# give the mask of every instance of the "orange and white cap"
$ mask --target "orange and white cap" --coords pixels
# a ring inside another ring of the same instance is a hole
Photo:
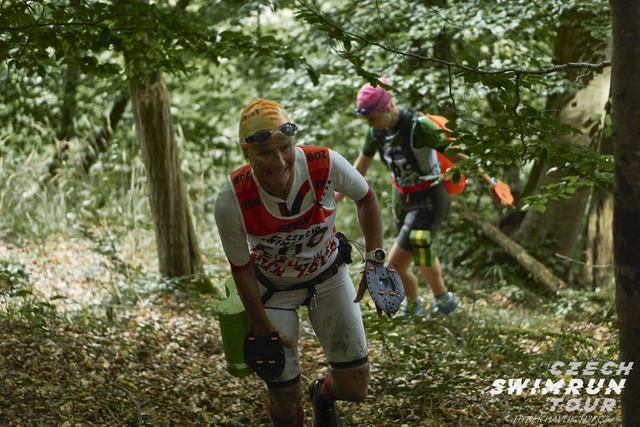
[[[279,128],[282,125],[289,122],[288,114],[280,104],[274,101],[260,98],[256,98],[242,111],[239,127],[239,141],[243,143],[246,137],[262,130],[271,130]]]

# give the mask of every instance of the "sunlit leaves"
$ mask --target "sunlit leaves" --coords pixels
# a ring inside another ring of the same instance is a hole
[[[208,58],[214,62],[239,55],[255,54],[265,56],[282,52],[287,67],[294,67],[304,61],[300,55],[290,52],[287,46],[271,34],[256,38],[251,34],[239,29],[216,32],[210,20],[210,13],[201,7],[196,13],[165,4],[148,4],[142,1],[126,2],[99,2],[80,1],[69,4],[60,1],[43,3],[24,0],[3,9],[1,15],[8,17],[5,21],[0,21],[1,48],[7,55],[7,63],[11,66],[25,69],[44,75],[49,71],[45,67],[55,65],[49,58],[64,62],[71,56],[81,52],[86,58],[80,64],[84,73],[105,76],[122,72],[119,63],[102,64],[98,58],[102,53],[115,50],[128,58],[129,74],[144,74],[146,70],[158,70],[173,73],[180,73],[190,70],[196,58]],[[231,15],[228,10],[234,10],[233,6],[212,5],[220,16]]]

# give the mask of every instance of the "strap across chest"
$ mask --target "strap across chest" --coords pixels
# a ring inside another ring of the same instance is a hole
[[[329,150],[325,147],[307,146],[301,146],[307,165],[307,176],[299,190],[302,191],[311,189],[314,197],[314,202],[312,206],[303,212],[289,217],[276,217],[269,212],[261,199],[257,184],[252,173],[251,165],[245,165],[233,171],[229,176],[240,207],[247,233],[257,236],[265,236],[279,232],[287,232],[296,229],[306,229],[316,224],[322,223],[333,211],[322,206],[320,202],[326,188],[330,170]],[[281,214],[288,214],[281,209]]]

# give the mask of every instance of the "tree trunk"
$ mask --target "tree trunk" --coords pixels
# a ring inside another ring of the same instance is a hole
[[[435,88],[426,95],[422,94],[417,91],[413,90],[406,94],[407,98],[408,104],[419,111],[429,112],[442,115],[450,119],[452,123],[456,121],[457,117],[457,112],[454,106],[449,93],[450,89],[448,83],[442,84],[438,83]],[[425,46],[421,41],[416,39],[412,41],[410,50],[415,53],[419,53],[443,60],[455,62],[452,46],[452,39],[446,30],[446,26],[443,26],[440,32],[436,34],[432,40],[432,44]],[[429,62],[416,58],[406,57],[404,68],[408,70],[421,69],[428,68],[432,66]],[[447,7],[448,0],[427,0],[422,3],[427,7],[437,9]],[[431,111],[436,104],[439,107],[437,112]],[[440,98],[446,94],[446,101]]]
[[[604,289],[610,288],[614,281],[613,272],[613,239],[611,225],[613,221],[613,196],[607,189],[598,188],[593,190],[587,222],[585,253],[585,264],[582,278],[580,282],[581,286],[589,290]]]
[[[49,165],[49,178],[53,178],[57,175],[60,168],[67,159],[67,152],[69,148],[68,140],[75,136],[75,130],[74,121],[77,109],[77,101],[76,97],[80,74],[79,69],[73,61],[67,64],[64,76],[63,99],[63,103],[61,107],[60,124],[56,137],[56,150],[54,157]]]
[[[516,233],[514,233],[514,239],[527,248],[531,248],[538,247],[545,240],[547,216],[542,212],[535,210],[528,210]],[[565,18],[556,36],[554,50],[554,63],[559,64],[569,62],[577,55],[566,47],[571,44],[576,32],[570,24],[572,21]],[[550,168],[544,159],[540,159],[534,166],[524,191],[528,196],[541,188],[546,184],[548,179],[545,175]],[[547,97],[545,109],[549,114],[557,119],[562,108],[567,105],[575,93],[556,93],[552,94]]]
[[[610,91],[610,69],[608,68],[590,81],[586,87],[578,91],[575,96],[560,112],[559,118],[561,122],[581,130],[581,134],[568,136],[572,143],[585,146],[596,145],[592,143],[591,131],[593,127],[602,127],[604,123],[605,109]],[[583,228],[583,220],[590,191],[584,188],[577,191],[571,199],[550,202],[547,211],[547,225],[546,230],[547,236],[557,243],[555,250],[564,255],[571,257],[575,255],[576,244],[579,233]],[[543,182],[549,180],[555,182],[561,178],[563,174],[559,173],[543,175]],[[598,118],[594,119],[595,114]]]
[[[155,225],[160,273],[166,277],[196,277],[201,280],[204,276],[203,267],[189,207],[188,195],[179,164],[177,147],[174,137],[167,90],[160,73],[156,72],[144,79],[130,81],[130,91],[137,133],[141,145],[150,193],[150,205]]]
[[[74,119],[76,114],[77,106],[77,101],[76,97],[78,84],[80,75],[78,67],[73,63],[69,63],[66,69],[64,79],[64,85],[63,104],[61,114],[61,121],[59,131],[56,137],[60,140],[67,140],[73,137],[75,133]]]
[[[612,80],[613,133],[615,166],[614,215],[614,250],[616,289],[616,298],[619,320],[621,361],[636,363],[627,380],[622,396],[623,426],[630,427],[640,426],[640,411],[637,406],[640,401],[640,143],[637,138],[640,133],[640,43],[640,8],[637,2],[628,0],[611,0],[613,37]]]
[[[587,188],[576,192],[575,196],[569,199],[551,202],[543,213],[532,210],[528,212],[514,236],[524,247],[533,248],[547,241],[553,251],[570,257],[574,257],[579,233],[583,228],[583,221],[589,194]],[[582,131],[577,135],[564,135],[559,138],[581,145],[592,145],[591,131],[596,127],[602,125],[605,114],[605,107],[609,94],[610,70],[606,69],[583,83],[583,87],[576,91],[553,96],[548,100],[547,107],[558,120]],[[593,60],[594,52],[600,57],[608,55],[608,47],[593,39],[581,25],[582,14],[573,13],[565,17],[557,35],[554,55],[556,63],[576,62],[582,60]],[[542,169],[536,187],[537,191],[546,185],[559,182],[564,175],[561,169],[549,174],[550,166],[546,164]],[[577,79],[578,74],[569,77]]]
[[[99,154],[106,151],[108,143],[114,132],[125,110],[129,100],[129,92],[124,90],[118,97],[114,103],[111,110],[98,134],[97,134],[82,158],[79,170],[84,174],[88,172],[90,168],[95,162]]]
[[[536,188],[541,176],[544,167],[545,159],[537,159],[533,165],[530,172],[521,194],[520,199],[524,198],[532,194]]]
[[[609,188],[594,188],[591,195],[584,245],[585,259],[585,264],[580,282],[581,286],[589,290],[602,289],[611,289],[614,282],[613,265],[613,237],[612,233],[613,213],[613,196]],[[613,154],[613,140],[611,136],[603,136],[598,152],[609,155]]]

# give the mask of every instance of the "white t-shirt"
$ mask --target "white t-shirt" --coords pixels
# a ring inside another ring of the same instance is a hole
[[[353,166],[337,152],[329,150],[330,169],[326,188],[320,201],[323,206],[334,211],[322,223],[314,225],[306,229],[295,229],[288,232],[278,232],[264,236],[255,236],[247,233],[242,214],[229,177],[220,191],[215,203],[215,219],[225,253],[231,264],[237,267],[244,266],[252,259],[273,283],[288,284],[310,279],[321,272],[333,262],[337,254],[337,240],[334,235],[334,228],[336,202],[334,196],[335,190],[354,200],[361,200],[367,193],[369,188],[367,182]],[[303,195],[300,190],[309,177],[306,158],[301,148],[297,147],[296,152],[293,182],[286,201],[271,195],[264,190],[254,175],[260,197],[267,211],[276,218],[287,219],[305,212],[315,204],[315,194],[312,190]]]

